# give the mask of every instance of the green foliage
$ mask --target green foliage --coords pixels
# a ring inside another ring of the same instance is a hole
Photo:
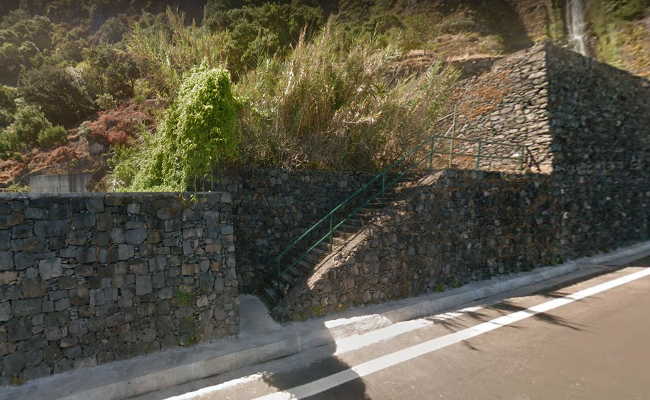
[[[37,141],[39,147],[44,148],[54,147],[65,143],[67,139],[67,133],[66,129],[61,126],[51,126],[53,127],[48,127],[43,130],[38,134]]]
[[[214,3],[206,9],[206,18],[205,25],[214,30],[228,30],[232,36],[232,41],[228,51],[231,69],[237,78],[243,73],[257,66],[261,59],[278,54],[285,55],[288,49],[297,42],[303,32],[308,38],[323,24],[323,17],[321,9],[296,3],[286,4],[276,4],[263,2],[256,6],[250,5],[240,8],[230,9],[224,12],[224,7],[228,6],[232,7],[232,2],[220,2],[216,5]]]
[[[3,19],[0,31],[0,63],[3,67],[3,72],[0,76],[0,83],[15,85],[21,70],[35,67],[41,64],[44,58],[49,52],[52,46],[52,33],[53,27],[49,19],[42,17],[26,18],[22,12],[11,14]]]
[[[96,107],[86,90],[81,74],[74,68],[62,68],[52,65],[45,65],[39,68],[25,72],[21,75],[19,83],[19,91],[22,97],[28,102],[40,106],[49,120],[57,124],[69,127],[73,126],[92,114],[96,111]]]
[[[177,306],[182,307],[189,307],[193,306],[195,300],[195,296],[192,292],[184,291],[180,289],[178,289],[175,294],[175,302]]]
[[[108,180],[111,190],[118,190],[132,186],[134,178],[138,172],[139,166],[139,157],[141,150],[139,147],[133,146],[119,146],[114,149],[114,153],[109,161],[109,165],[111,169],[111,173]],[[146,133],[142,133],[142,137],[147,137]]]
[[[15,100],[17,96],[16,90],[12,88],[0,85],[0,130],[6,127],[12,123],[14,119],[13,115],[14,115],[16,109]]]
[[[15,193],[27,193],[31,191],[30,186],[16,183],[13,184],[3,189],[4,192]]]
[[[142,151],[137,156],[139,160],[137,172],[128,189],[138,191],[147,190],[185,191],[192,179],[201,177],[211,172],[219,164],[234,160],[238,152],[239,132],[237,121],[240,105],[232,95],[230,77],[227,71],[220,69],[212,69],[202,66],[192,70],[184,79],[176,99],[167,112],[166,117],[155,136],[145,141]]]
[[[122,41],[129,31],[128,19],[124,17],[112,17],[107,20],[94,35],[94,40],[99,43],[104,44],[114,44]]]
[[[38,142],[39,136],[42,132],[52,127],[52,125],[38,106],[26,104],[21,100],[18,100],[13,123],[6,128],[1,134],[0,139],[0,146],[3,152],[12,151],[22,151],[33,148]]]
[[[140,77],[140,71],[134,57],[127,52],[108,45],[101,45],[87,50],[85,55],[86,63],[83,73],[84,80],[89,92],[97,99],[103,95],[105,100],[107,95],[116,100],[124,100],[134,96],[135,81]],[[96,99],[96,104],[103,108],[101,104]]]

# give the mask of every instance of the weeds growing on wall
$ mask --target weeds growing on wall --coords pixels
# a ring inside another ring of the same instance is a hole
[[[211,68],[204,65],[193,69],[184,78],[177,97],[155,135],[146,135],[140,150],[122,154],[122,159],[117,165],[118,178],[124,183],[130,184],[122,189],[133,191],[185,191],[192,179],[209,174],[217,165],[233,160],[238,153],[239,135],[238,121],[239,103],[232,95],[230,76],[226,70]]]

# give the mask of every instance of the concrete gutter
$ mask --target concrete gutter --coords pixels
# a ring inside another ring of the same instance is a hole
[[[540,268],[530,272],[509,275],[471,284],[445,292],[360,308],[324,318],[292,323],[280,326],[271,321],[265,321],[263,327],[243,327],[239,337],[194,346],[190,348],[174,349],[128,360],[73,371],[33,381],[19,387],[0,388],[0,400],[27,400],[52,399],[75,400],[119,400],[144,394],[295,354],[315,347],[335,344],[335,340],[354,335],[361,334],[399,322],[449,311],[478,300],[490,297],[526,286],[538,284],[550,286],[594,274],[594,266],[620,266],[650,255],[650,242],[645,242],[606,254],[576,260],[557,266]],[[264,321],[263,317],[256,315],[254,319]]]

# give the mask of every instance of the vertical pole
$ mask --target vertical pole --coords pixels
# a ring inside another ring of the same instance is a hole
[[[382,186],[381,190],[382,196],[385,192],[385,185],[386,175],[385,171],[382,175]]]
[[[521,146],[520,153],[521,151],[521,170],[525,170],[526,168],[526,157],[527,155],[525,146]]]
[[[433,169],[432,168],[433,161],[434,147],[434,137],[432,134],[431,139],[430,145],[429,164],[429,170]]]
[[[449,161],[449,168],[452,168],[453,162],[454,143],[454,138],[452,135],[452,138],[450,140]]]
[[[483,141],[479,140],[478,145],[478,149],[476,161],[476,170],[479,170],[480,168],[480,161],[482,149],[482,142]]]
[[[334,250],[333,249],[333,214],[330,215],[329,224],[329,235],[330,251]]]

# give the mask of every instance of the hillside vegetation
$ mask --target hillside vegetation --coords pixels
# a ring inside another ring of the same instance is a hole
[[[446,61],[508,54],[545,39],[564,41],[563,0],[354,0],[263,1],[259,0],[155,1],[115,0],[11,0],[0,3],[0,183],[11,184],[40,171],[89,171],[96,175],[97,190],[179,190],[216,168],[250,166],[362,170],[374,171],[399,157],[402,151],[424,134],[435,129],[437,121],[449,112],[448,96],[460,76]],[[588,14],[594,49],[600,59],[644,76],[650,76],[650,0],[593,0]],[[407,73],[396,73],[395,65],[403,65],[414,50],[434,55],[427,68]]]

